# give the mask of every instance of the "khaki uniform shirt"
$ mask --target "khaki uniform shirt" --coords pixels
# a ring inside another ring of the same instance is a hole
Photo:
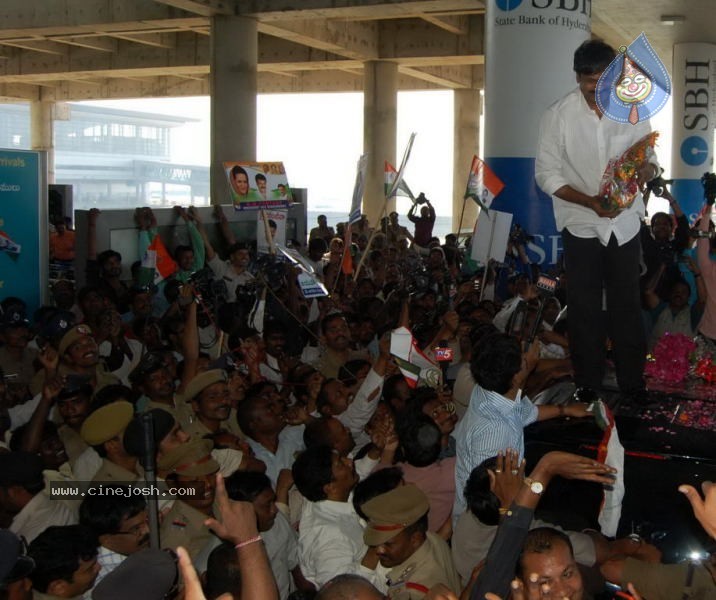
[[[458,595],[461,590],[459,577],[453,565],[451,554],[447,543],[435,534],[428,531],[426,539],[420,548],[403,563],[393,568],[388,574],[388,597],[392,600],[414,600],[424,598],[429,589],[439,583],[444,584]]]
[[[58,429],[58,434],[63,444],[71,466],[74,467],[74,465],[77,460],[89,447],[81,437],[79,433],[65,424],[63,424]]]
[[[179,546],[185,547],[198,571],[202,572],[206,569],[206,565],[210,552],[217,546],[221,544],[221,539],[217,537],[203,524],[208,516],[179,500],[175,500],[171,510],[165,515],[160,527],[160,541],[162,548],[170,548],[175,550]]]
[[[213,433],[199,419],[197,415],[191,409],[190,422],[186,423],[182,423],[182,428],[194,438],[202,438]],[[244,440],[245,438],[238,425],[236,418],[236,410],[232,408],[228,417],[225,421],[221,422],[220,431],[224,431],[232,434]]]
[[[171,405],[150,400],[146,404],[143,413],[155,409],[161,409],[169,412],[180,425],[186,430],[187,425],[193,421],[194,417],[190,404],[184,401],[183,396],[176,394],[175,393],[173,406]]]
[[[336,353],[327,347],[314,366],[322,374],[327,378],[337,378],[340,368],[348,361],[358,359],[362,359],[371,362],[369,353],[366,351],[350,351],[348,357],[345,361],[340,354]]]
[[[141,476],[135,472],[131,472],[120,466],[104,458],[102,460],[102,465],[93,478],[93,481],[104,482],[135,482],[140,480]],[[137,470],[141,469],[141,465],[137,464]]]
[[[121,383],[118,378],[107,370],[104,364],[100,362],[96,367],[95,374],[96,384],[93,389],[95,393],[106,386]],[[30,389],[33,396],[41,393],[45,379],[45,371],[43,367],[34,376],[30,384]],[[60,363],[57,374],[65,376],[74,372],[63,363]]]

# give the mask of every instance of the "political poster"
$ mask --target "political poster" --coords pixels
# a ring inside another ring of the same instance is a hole
[[[0,150],[0,297],[17,296],[26,302],[29,316],[41,305],[47,279],[47,205],[42,155],[36,152],[9,150]]]
[[[288,210],[265,210],[257,212],[257,228],[256,232],[257,248],[258,253],[268,254],[271,250],[271,242],[267,237],[267,228],[268,230],[268,235],[272,236],[272,240],[273,244],[286,245],[286,225],[288,214]]]
[[[229,186],[233,206],[235,210],[251,210],[287,208],[292,200],[291,192],[284,167],[282,162],[224,162],[223,166]]]

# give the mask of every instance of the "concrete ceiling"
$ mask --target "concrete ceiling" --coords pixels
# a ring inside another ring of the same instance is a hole
[[[259,93],[318,91],[363,91],[363,62],[369,60],[393,60],[399,64],[400,89],[458,89],[483,87],[483,56],[484,2],[480,0],[3,0],[3,15],[0,19],[0,100],[63,100],[194,95],[208,95],[211,16],[234,13],[257,19],[259,34]],[[668,67],[673,44],[682,41],[716,41],[712,28],[716,15],[715,0],[592,0],[592,33],[619,47],[645,31]],[[672,26],[662,24],[661,15],[684,15],[685,22]],[[571,2],[590,0],[553,0]]]

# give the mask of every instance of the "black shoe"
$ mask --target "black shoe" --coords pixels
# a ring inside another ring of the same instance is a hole
[[[589,404],[602,399],[599,393],[592,388],[586,386],[577,388],[573,395],[573,402],[579,402]]]
[[[635,405],[642,406],[647,406],[656,402],[650,396],[648,392],[645,388],[638,388],[640,389],[631,390],[624,392],[621,395],[623,401],[627,401]]]

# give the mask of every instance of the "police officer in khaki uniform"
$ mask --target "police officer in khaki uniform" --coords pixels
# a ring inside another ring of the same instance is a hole
[[[144,354],[137,365],[129,375],[130,383],[145,396],[144,402],[140,399],[138,406],[138,412],[144,412],[158,408],[168,411],[183,427],[193,418],[191,408],[181,395],[176,394],[176,386],[162,353],[158,351],[152,351]]]
[[[89,326],[85,324],[80,324],[68,329],[61,339],[57,348],[60,359],[58,374],[62,376],[72,376],[85,377],[88,383],[92,386],[95,393],[106,386],[120,383],[118,378],[107,370],[99,355],[99,349]],[[35,374],[30,385],[31,392],[35,395],[41,393],[46,375],[44,367]]]
[[[232,408],[227,375],[223,369],[212,369],[198,374],[189,383],[183,395],[185,401],[190,402],[193,412],[191,422],[182,423],[183,428],[194,437],[200,438],[224,432],[229,433],[241,439],[244,437],[239,428],[236,419],[236,411]]]
[[[80,432],[84,441],[93,448],[102,458],[102,465],[93,477],[93,481],[106,481],[133,482],[139,480],[143,475],[143,471],[136,457],[129,454],[124,447],[123,436],[125,430],[133,418],[134,413],[133,406],[129,401],[114,401],[97,409],[88,416],[83,423]]]
[[[411,600],[424,598],[429,589],[440,582],[457,594],[461,593],[459,576],[454,567],[450,550],[445,541],[435,534],[427,531],[427,514],[429,510],[429,501],[423,492],[413,485],[404,485],[373,498],[362,505],[361,509],[368,518],[368,524],[364,532],[364,541],[367,546],[374,547],[382,566],[388,568],[388,597],[392,600]]]
[[[167,484],[171,487],[184,488],[185,493],[177,496],[171,509],[164,517],[160,530],[161,547],[175,549],[179,546],[186,548],[199,572],[205,571],[209,553],[222,542],[204,525],[204,521],[213,515],[215,480],[220,465],[211,456],[211,441],[198,439],[180,445],[165,455],[157,462],[158,469],[167,472]]]

